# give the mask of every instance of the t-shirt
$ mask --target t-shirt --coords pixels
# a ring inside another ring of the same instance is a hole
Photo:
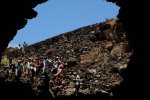
[[[18,71],[21,71],[23,67],[21,63],[19,66],[18,64]]]

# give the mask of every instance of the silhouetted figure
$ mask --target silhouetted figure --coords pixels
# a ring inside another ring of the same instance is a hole
[[[24,40],[23,47],[24,48],[26,48],[28,45]]]
[[[42,84],[40,88],[41,90],[41,91],[38,96],[38,98],[39,100],[50,99],[52,98],[52,96],[49,90],[49,81],[50,79],[47,73],[45,71],[41,79],[42,83],[40,84]]]

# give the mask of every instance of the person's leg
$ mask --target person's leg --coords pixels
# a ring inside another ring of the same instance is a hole
[[[43,74],[45,71],[45,67],[43,67]]]

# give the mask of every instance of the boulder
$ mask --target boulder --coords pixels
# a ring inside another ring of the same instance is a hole
[[[66,88],[68,89],[64,90],[63,95],[68,96],[75,94],[74,93],[74,88]]]
[[[95,75],[97,71],[95,70],[97,69],[89,69],[89,73]]]
[[[81,93],[86,94],[90,94],[90,89],[88,87],[87,89],[81,90],[80,91]]]
[[[67,61],[67,63],[68,61],[67,66],[73,66],[77,64],[78,60],[76,58],[72,58],[70,57]]]
[[[112,57],[121,57],[124,53],[125,52],[124,49],[124,45],[120,43],[120,44],[115,45],[111,51],[110,53]]]
[[[73,83],[75,82],[70,82],[68,86],[69,87],[73,88],[75,84]]]

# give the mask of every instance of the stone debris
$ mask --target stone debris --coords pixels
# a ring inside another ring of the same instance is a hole
[[[13,59],[26,59],[30,57],[34,58],[37,57],[41,57],[41,58],[46,56],[47,58],[52,60],[57,59],[63,59],[65,63],[64,70],[63,68],[64,73],[62,83],[59,85],[54,83],[53,79],[54,75],[47,73],[50,78],[49,85],[49,89],[48,89],[53,96],[53,97],[62,95],[66,95],[66,96],[75,94],[74,93],[74,89],[75,81],[76,74],[79,74],[81,78],[81,86],[79,90],[80,93],[86,94],[90,94],[99,92],[109,94],[111,90],[114,86],[119,85],[122,80],[122,78],[119,74],[120,71],[126,68],[129,61],[130,57],[132,54],[132,52],[126,52],[127,46],[128,46],[128,42],[125,36],[126,33],[122,30],[119,30],[123,28],[117,27],[118,23],[114,19],[108,20],[113,22],[109,22],[97,23],[97,24],[85,27],[63,34],[60,35],[32,45],[29,45],[26,49],[25,54],[21,56],[21,54],[18,49],[13,49],[4,51],[8,58],[13,56]],[[43,83],[41,78],[42,74],[40,74],[34,78],[35,81],[30,83],[32,84],[33,90],[39,93],[42,88],[43,90],[44,83]],[[30,82],[29,78],[23,79],[25,78],[21,79],[22,82]],[[1,67],[0,72],[1,77],[3,77],[3,72]],[[11,81],[14,79],[10,76],[7,81]]]

